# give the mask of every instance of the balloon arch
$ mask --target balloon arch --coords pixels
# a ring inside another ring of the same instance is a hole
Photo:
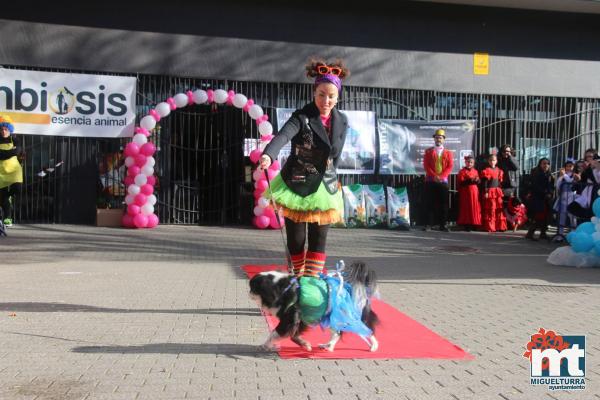
[[[244,95],[231,90],[227,91],[221,89],[213,90],[199,90],[177,94],[159,103],[144,116],[136,128],[131,142],[124,147],[125,164],[128,169],[124,181],[127,191],[125,199],[127,209],[122,218],[122,226],[130,228],[153,228],[158,225],[159,219],[155,212],[156,197],[153,193],[156,180],[154,172],[156,146],[149,140],[157,122],[166,117],[174,110],[196,104],[221,104],[232,105],[246,112],[256,122],[261,138],[261,145],[250,153],[250,158],[252,162],[256,163],[260,157],[265,146],[272,138],[273,128],[262,108]],[[268,182],[264,172],[258,168],[253,174],[255,185],[254,197],[257,205],[254,209],[255,216],[253,221],[255,226],[262,229],[267,227],[278,228],[283,225],[283,219],[278,217],[263,194],[268,186]],[[280,165],[276,160],[267,171],[268,178],[272,179],[279,173]]]

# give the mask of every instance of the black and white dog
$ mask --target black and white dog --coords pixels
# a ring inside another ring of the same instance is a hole
[[[308,327],[302,320],[300,307],[298,303],[300,287],[292,274],[276,271],[267,271],[255,275],[250,281],[250,297],[257,302],[260,308],[279,318],[279,323],[262,346],[271,350],[276,348],[275,342],[279,339],[290,336],[291,340],[308,351],[312,350],[312,345],[300,336]],[[376,351],[379,346],[374,334],[374,329],[378,322],[376,314],[372,311],[370,299],[378,295],[377,280],[374,271],[369,269],[364,263],[355,262],[343,272],[344,280],[352,286],[352,298],[358,310],[362,310],[361,320],[373,333],[367,340],[371,351]],[[330,342],[318,346],[332,352],[342,333],[330,328]]]

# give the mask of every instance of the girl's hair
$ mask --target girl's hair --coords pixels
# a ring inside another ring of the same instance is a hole
[[[340,79],[344,79],[350,76],[350,72],[342,59],[337,59],[332,62],[326,62],[323,58],[311,57],[305,67],[307,77],[312,78],[316,77],[320,75],[317,68],[318,66],[323,65],[331,67],[338,67],[342,70],[339,76]]]
[[[497,157],[498,158],[496,154],[489,154],[487,158],[488,161],[492,159],[490,158],[496,158],[497,161]]]

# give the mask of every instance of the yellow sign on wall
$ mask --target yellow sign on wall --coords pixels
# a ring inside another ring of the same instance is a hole
[[[476,75],[489,75],[489,53],[474,53],[473,64],[473,73]]]

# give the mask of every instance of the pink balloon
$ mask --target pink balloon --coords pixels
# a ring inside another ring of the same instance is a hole
[[[262,151],[259,149],[255,149],[250,153],[249,157],[252,163],[257,163],[259,160],[262,154]]]
[[[265,208],[262,215],[268,217],[269,219],[273,219],[275,218],[275,214],[274,209],[270,206],[269,206]]]
[[[146,143],[141,146],[140,150],[140,154],[141,153],[146,156],[151,156],[155,153],[156,149],[156,147],[153,143],[149,142]]]
[[[269,169],[276,170],[280,170],[281,166],[279,161],[278,160],[274,160],[270,166]]]
[[[131,142],[127,144],[124,151],[124,154],[126,157],[129,156],[133,157],[139,153],[140,148],[138,144],[133,142]]]
[[[159,219],[157,215],[155,214],[151,214],[147,216],[148,220],[146,227],[148,228],[152,228],[156,227],[159,223]]]
[[[267,172],[269,180],[272,181],[279,173],[279,171],[270,169],[268,169]]]
[[[263,229],[269,226],[270,222],[270,219],[263,214],[263,215],[256,217],[256,226],[261,229]]]
[[[133,178],[139,174],[140,174],[141,170],[141,168],[140,167],[136,165],[133,165],[127,169],[127,174]]]
[[[137,194],[134,198],[134,204],[135,204],[141,207],[142,206],[147,203],[147,196],[141,193],[139,194]]]
[[[147,196],[151,195],[153,193],[154,189],[152,185],[148,183],[141,186],[141,194]]]
[[[281,222],[280,221],[279,222],[277,217],[275,217],[270,219],[270,227],[274,229],[281,229],[283,226],[283,224],[280,225]]]
[[[127,206],[127,212],[130,216],[135,217],[135,216],[140,214],[141,210],[140,206],[136,204],[132,203]]]
[[[123,214],[121,222],[123,227],[129,228],[133,228],[134,227],[133,218],[132,216],[128,214]]]
[[[124,183],[127,187],[128,186],[134,183],[134,177],[129,175],[127,175],[124,179]]]
[[[135,165],[136,165],[140,167],[140,168],[144,166],[147,160],[147,158],[144,154],[138,153],[135,157],[134,155]]]
[[[144,228],[147,226],[148,222],[148,218],[147,216],[140,213],[140,214],[135,215],[134,219],[133,217],[133,222],[136,227],[139,228]]]
[[[270,141],[274,136],[272,135],[262,135],[261,137],[261,141],[266,142]]]
[[[257,190],[261,190],[263,191],[267,189],[268,188],[268,184],[265,178],[260,180],[255,182],[255,187]]]
[[[261,197],[264,192],[264,190],[262,190],[256,189],[253,193],[256,200]]]
[[[155,176],[151,175],[153,176],[148,176],[147,179],[147,184],[152,185],[150,186],[154,186],[156,184],[156,180]]]

